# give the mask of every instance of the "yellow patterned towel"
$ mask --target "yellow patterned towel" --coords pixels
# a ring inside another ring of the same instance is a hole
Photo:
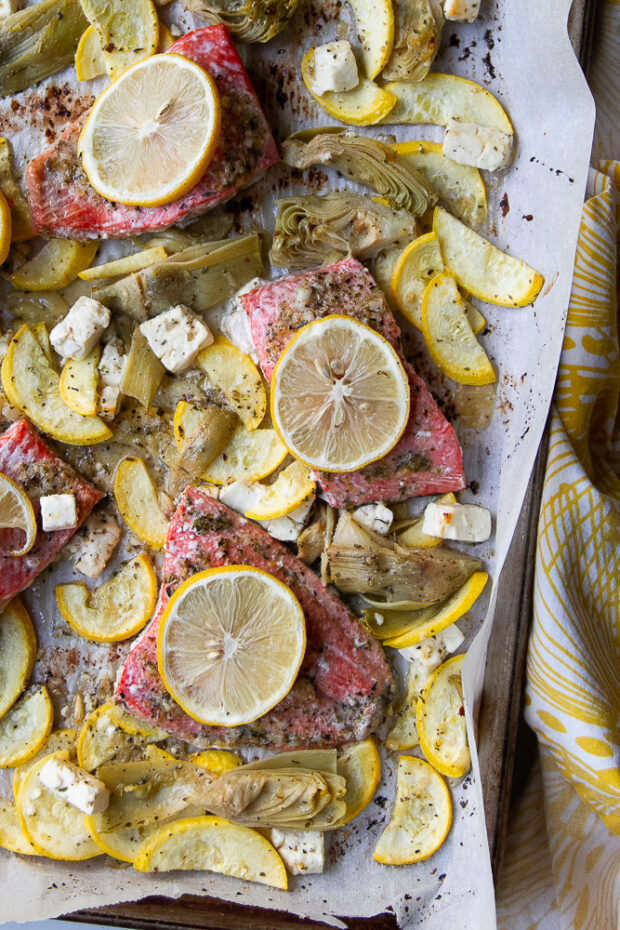
[[[591,171],[578,244],[572,293],[552,415],[550,443],[538,531],[533,623],[527,664],[526,719],[539,738],[540,759],[511,824],[505,861],[498,885],[498,922],[501,930],[620,930],[620,446],[618,442],[620,374],[616,290],[616,199],[620,191],[620,162],[597,162]]]

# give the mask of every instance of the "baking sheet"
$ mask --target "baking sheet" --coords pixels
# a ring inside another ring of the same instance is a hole
[[[510,544],[550,402],[562,337],[593,125],[593,105],[566,34],[568,0],[550,0],[543,11],[534,0],[524,0],[518,5],[484,5],[480,19],[473,25],[446,24],[443,51],[434,68],[466,75],[488,86],[506,106],[518,136],[515,163],[508,172],[488,177],[490,235],[498,245],[525,259],[543,273],[547,283],[534,308],[511,310],[481,305],[491,331],[482,339],[500,374],[490,427],[480,434],[455,424],[463,446],[467,476],[476,488],[460,496],[488,506],[495,516],[495,537],[475,549],[497,579]],[[22,860],[0,851],[1,884],[13,890],[0,904],[1,920],[32,920],[82,908],[135,899],[148,894],[205,893],[234,901],[285,909],[343,926],[333,915],[368,916],[391,907],[403,926],[445,927],[451,918],[457,927],[494,927],[493,887],[482,808],[478,762],[474,752],[472,775],[453,789],[454,824],[447,843],[429,862],[396,869],[373,863],[372,849],[387,817],[393,792],[393,774],[389,760],[375,803],[349,827],[328,839],[328,865],[324,875],[293,879],[288,894],[211,875],[147,876],[97,860],[84,863],[54,863],[47,860]],[[309,100],[298,77],[298,64],[314,33],[323,42],[338,35],[338,22],[349,14],[339,2],[302,3],[290,28],[265,48],[243,50],[269,119],[282,137],[301,125],[325,123]],[[27,596],[46,655],[34,674],[60,692],[68,664],[76,667],[68,682],[70,691],[86,675],[103,691],[125,647],[84,646],[71,636],[57,614],[52,595],[54,582],[70,577],[70,568],[61,566],[46,574]],[[38,99],[53,106],[37,109],[32,92],[23,93],[24,113],[0,103],[0,132],[17,139],[20,156],[33,155],[56,129],[54,99],[37,89]],[[481,630],[468,653],[465,680],[470,737],[484,670],[484,653],[495,602],[493,593],[460,625],[470,641]],[[287,169],[279,168],[248,193],[246,222],[257,218],[251,209],[261,200],[265,226],[272,224],[271,197],[289,190]],[[418,336],[410,345],[417,367],[453,412],[459,406],[429,365]],[[437,127],[382,127],[381,133],[392,132],[400,138],[442,138]],[[65,110],[79,108],[70,72],[55,78]],[[192,20],[173,4],[165,15],[189,28]],[[34,128],[24,126],[25,114],[34,119]],[[115,243],[109,251],[124,251]]]

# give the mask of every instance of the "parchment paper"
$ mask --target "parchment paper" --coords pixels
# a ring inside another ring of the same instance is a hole
[[[445,24],[443,50],[434,68],[464,75],[485,84],[504,104],[515,126],[517,143],[514,164],[506,172],[486,177],[489,200],[489,236],[499,245],[529,262],[545,275],[546,284],[534,308],[512,309],[481,306],[490,326],[482,340],[500,373],[491,423],[484,433],[466,429],[457,415],[456,428],[463,447],[470,488],[459,497],[486,505],[495,516],[495,535],[488,543],[475,547],[496,582],[508,551],[549,407],[561,345],[594,120],[594,105],[569,43],[566,26],[570,0],[524,0],[492,4],[484,1],[481,16],[474,25]],[[474,750],[472,773],[452,789],[454,820],[447,842],[431,860],[408,867],[385,867],[372,861],[372,851],[389,813],[394,792],[393,759],[384,759],[382,786],[366,813],[329,839],[325,874],[292,879],[288,893],[209,874],[142,875],[102,857],[83,863],[60,863],[38,858],[26,859],[0,851],[0,920],[27,921],[150,895],[212,894],[228,900],[292,911],[342,927],[336,916],[367,916],[391,909],[402,926],[443,930],[448,926],[479,930],[495,928],[493,885],[483,812],[478,759]],[[281,138],[299,126],[327,123],[307,96],[297,72],[305,48],[338,36],[338,20],[350,20],[348,8],[338,0],[302,2],[292,25],[265,48],[254,46],[242,51],[269,118]],[[90,678],[93,688],[113,676],[127,646],[88,646],[70,634],[55,610],[53,584],[71,577],[71,568],[62,563],[40,578],[25,598],[37,625],[41,656],[34,679],[47,682],[57,696]],[[59,129],[44,88],[18,96],[29,115],[27,119],[8,102],[0,102],[0,131],[16,144],[19,168]],[[495,605],[495,586],[460,625],[470,644],[464,675],[470,745],[474,747],[474,717],[482,686],[486,645]],[[264,182],[248,191],[248,223],[256,219],[256,204],[266,226],[273,224],[272,198],[288,190],[286,170],[275,168]],[[429,361],[419,335],[413,335],[411,348],[417,368],[443,402],[459,406]],[[70,112],[76,106],[76,80],[70,70],[48,82],[62,88],[63,103]],[[431,127],[381,127],[399,138],[441,138],[442,130]],[[173,4],[162,15],[188,29],[194,23]],[[78,94],[97,92],[102,82],[79,86]],[[109,243],[107,255],[124,253],[127,247]],[[7,777],[0,781],[0,795],[11,796]],[[36,99],[45,104],[38,113]]]

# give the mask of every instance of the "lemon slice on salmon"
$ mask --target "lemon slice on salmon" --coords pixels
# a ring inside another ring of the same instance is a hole
[[[543,276],[523,261],[500,250],[491,243],[440,207],[435,207],[433,221],[433,230],[438,238],[445,267],[453,274],[460,286],[479,299],[506,307],[520,307],[532,302],[538,294],[544,282]]]
[[[425,761],[415,757],[402,755],[399,759],[397,775],[396,797],[391,817],[375,848],[374,861],[390,865],[409,864],[427,859],[442,845],[450,829],[452,818],[452,807],[449,789],[441,776]]]
[[[397,98],[365,77],[361,77],[358,85],[351,90],[338,92],[328,91],[320,95],[314,92],[315,49],[311,48],[302,59],[301,68],[302,78],[307,89],[312,96],[329,115],[346,123],[361,126],[372,125],[387,117],[396,104]]]
[[[430,764],[443,775],[456,778],[464,776],[471,768],[471,758],[468,745],[466,721],[464,713],[462,683],[462,669],[465,657],[461,654],[450,658],[435,670],[426,683],[417,702],[416,713],[416,724],[420,746]]]
[[[220,100],[214,81],[205,71],[192,61],[174,53],[166,53],[145,59],[122,73],[96,100],[80,135],[78,147],[84,169],[93,188],[108,200],[131,205],[154,206],[170,203],[189,191],[203,175],[212,157],[219,138],[220,124]]]
[[[349,317],[338,315],[330,315],[304,326],[291,340],[277,363],[272,378],[271,406],[274,426],[290,453],[310,467],[332,472],[347,472],[356,470],[386,455],[400,439],[409,418],[410,392],[408,379],[397,353],[387,340],[369,327]]]
[[[205,570],[191,577],[174,592],[161,618],[157,648],[159,669],[166,688],[178,704],[194,719],[212,725],[237,726],[249,723],[261,716],[283,699],[293,686],[304,654],[306,642],[304,614],[294,594],[276,578],[256,568],[241,566],[229,566]]]
[[[421,310],[422,329],[427,347],[435,363],[443,369],[448,377],[460,384],[481,385],[492,383],[496,380],[495,372],[485,350],[476,338],[468,318],[466,305],[458,291],[455,278],[450,273],[442,272],[431,280],[424,293]]]
[[[14,481],[4,474],[0,472],[0,540],[2,530],[18,530],[24,533],[24,541],[21,547],[6,553],[10,557],[20,557],[30,551],[35,542],[37,531],[37,527],[35,513],[29,498]]]

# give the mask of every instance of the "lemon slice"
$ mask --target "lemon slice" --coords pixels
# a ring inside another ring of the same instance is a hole
[[[37,528],[35,513],[29,498],[9,477],[0,472],[0,530],[21,530],[25,535],[25,539],[21,548],[6,553],[11,557],[21,557],[31,550],[36,538]]]
[[[397,102],[397,98],[365,77],[361,77],[358,85],[353,90],[338,92],[328,91],[318,96],[314,91],[314,47],[306,53],[301,64],[301,74],[307,89],[312,96],[329,115],[346,123],[361,126],[372,125],[387,117]]]
[[[434,635],[454,623],[470,609],[486,585],[488,578],[488,573],[481,571],[473,573],[466,583],[430,618],[421,622],[414,624],[410,630],[398,636],[383,641],[383,645],[399,649],[416,645],[424,639]]]
[[[394,9],[391,0],[348,0],[355,17],[357,34],[361,45],[361,60],[364,73],[367,78],[372,80],[383,70],[391,55],[394,41],[395,27]]]
[[[96,254],[98,246],[98,242],[80,242],[72,240],[52,239],[47,241],[39,252],[10,276],[10,280],[13,286],[21,290],[38,291],[56,290],[68,286],[77,277],[79,273],[91,264]]]
[[[226,772],[243,765],[243,761],[239,756],[232,752],[226,750],[216,749],[207,749],[205,751],[191,755],[190,759],[193,763],[201,766],[218,775],[222,775]]]
[[[455,278],[450,273],[442,272],[434,277],[427,286],[422,301],[421,315],[424,338],[432,358],[445,372],[452,379],[458,383],[472,385],[482,385],[492,383],[496,380],[495,372],[484,349],[477,340],[468,319],[466,306],[458,291]]]
[[[106,582],[93,591],[89,591],[85,584],[78,583],[56,586],[56,598],[62,616],[77,633],[87,639],[98,642],[116,642],[129,638],[142,629],[154,610],[157,594],[157,582],[151,562],[146,554],[141,554],[134,559],[126,563]]]
[[[416,713],[416,723],[420,746],[430,764],[441,773],[447,776],[456,778],[464,776],[471,768],[471,759],[467,737],[466,719],[464,712],[461,675],[465,656],[461,654],[450,658],[435,670],[426,683],[417,702]]]
[[[526,263],[500,250],[440,207],[435,207],[433,221],[433,229],[438,238],[445,266],[454,276],[459,284],[477,298],[506,307],[520,307],[532,302],[538,294],[544,282],[544,278]]]
[[[145,59],[122,73],[96,100],[80,135],[78,147],[84,169],[93,188],[107,199],[126,204],[155,206],[170,203],[189,191],[203,175],[212,157],[219,137],[220,119],[219,97],[213,79],[194,62],[172,52]]]
[[[277,364],[272,377],[271,407],[274,426],[290,453],[310,467],[332,472],[354,471],[386,455],[401,437],[409,418],[410,392],[407,376],[396,352],[387,340],[369,327],[349,317],[338,315],[331,315],[302,327],[289,343]]]
[[[230,823],[220,818],[208,816],[188,818],[164,826],[142,846],[134,861],[134,869],[143,872],[160,872],[176,870],[207,870],[287,890],[287,874],[281,858],[269,841],[250,828]]]
[[[41,782],[39,775],[45,764],[52,758],[69,760],[69,751],[59,751],[43,757],[33,764],[21,783],[16,801],[17,811],[22,831],[38,853],[47,857],[67,861],[74,861],[88,859],[101,854],[101,850],[93,841],[84,823],[84,815],[75,807],[58,797]]]
[[[477,168],[458,163],[447,157],[443,153],[441,144],[425,140],[417,140],[393,144],[391,148],[426,179],[452,213],[464,222],[476,226],[483,224],[487,216],[487,203],[484,183]]]
[[[422,529],[424,521],[424,514],[410,526],[397,535],[397,541],[400,545],[412,548],[425,548],[437,546],[443,542],[441,538],[424,533]],[[444,505],[456,503],[456,498],[452,491],[436,499],[436,503]]]
[[[380,758],[374,740],[370,738],[362,742],[346,747],[338,756],[337,765],[337,773],[346,779],[346,793],[343,799],[347,807],[346,814],[338,825],[343,825],[351,821],[368,806],[374,796],[381,778],[381,767]]]
[[[96,416],[98,404],[98,387],[99,381],[98,366],[101,355],[101,347],[97,345],[88,356],[81,360],[68,359],[62,369],[59,382],[59,389],[62,400],[74,412],[83,416]]]
[[[69,444],[88,445],[109,439],[112,434],[106,424],[99,417],[84,417],[70,409],[63,401],[59,388],[59,375],[52,366],[31,328],[24,324],[11,342],[1,367],[2,385],[9,402],[26,414],[33,424],[56,439]]]
[[[0,654],[2,661],[0,668],[0,719],[4,716],[21,694],[33,669],[37,648],[37,644],[34,629],[29,615],[19,599],[15,598],[11,601],[0,615]]]
[[[139,538],[155,549],[163,549],[166,538],[168,523],[160,509],[155,488],[143,460],[139,458],[126,457],[119,464],[114,475],[113,489],[117,505],[123,520]]]
[[[194,719],[213,725],[236,726],[249,723],[264,714],[285,697],[294,683],[304,654],[306,642],[304,614],[294,594],[282,583],[267,573],[252,567],[228,566],[201,572],[191,577],[175,591],[165,610],[160,623],[157,646],[159,670],[166,687],[176,702]]]
[[[269,475],[280,466],[288,454],[288,450],[274,429],[265,428],[250,431],[243,425],[239,425],[231,440],[220,455],[210,462],[202,477],[209,483],[217,485],[225,485],[238,481],[257,481]]]
[[[210,384],[222,393],[231,409],[237,414],[247,429],[251,431],[257,429],[264,417],[267,405],[266,394],[260,373],[251,358],[232,345],[221,342],[216,342],[200,352],[197,358],[197,364],[206,374]]]
[[[255,505],[244,515],[255,520],[267,520],[276,519],[291,513],[312,498],[316,491],[316,484],[312,479],[311,470],[301,462],[296,461],[283,470],[272,485],[266,489],[265,493]]]
[[[450,829],[452,818],[452,807],[449,789],[443,779],[427,762],[415,757],[402,755],[399,759],[397,775],[396,797],[390,821],[383,832],[375,848],[374,859],[378,862],[390,865],[404,865],[427,859],[442,845]]]
[[[12,223],[11,208],[4,194],[0,190],[0,266],[7,258],[11,247]]]
[[[446,125],[453,118],[487,128],[493,128],[510,135],[514,132],[507,115],[495,97],[483,87],[475,82],[455,75],[433,72],[419,82],[405,81],[394,81],[385,85],[386,90],[398,97],[398,103],[384,122],[389,123],[408,123]]]
[[[0,767],[14,767],[25,763],[34,758],[46,741],[51,731],[53,723],[53,707],[47,690],[44,686],[24,695],[0,720]]]
[[[0,803],[0,847],[23,855],[36,855],[37,853],[24,834],[21,828],[16,806],[10,802]]]

